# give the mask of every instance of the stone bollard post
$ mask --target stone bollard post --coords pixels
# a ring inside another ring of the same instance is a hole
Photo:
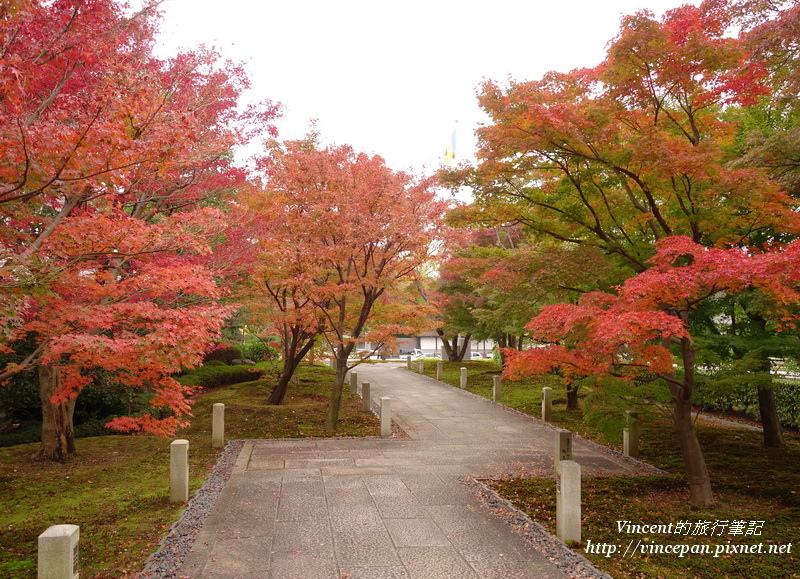
[[[380,413],[381,433],[381,437],[391,437],[391,398],[387,397],[382,397],[380,400]]]
[[[440,361],[437,361],[436,372],[436,380],[437,380],[441,381],[443,372],[443,363],[440,359]]]
[[[552,413],[552,388],[548,387],[544,387],[542,390],[542,420],[548,423],[551,419]]]
[[[424,374],[424,358],[420,358],[418,362],[418,370],[419,374]]]
[[[214,403],[212,409],[212,448],[221,448],[225,446],[225,428],[224,424],[225,420],[225,405],[222,403]]]
[[[52,525],[38,537],[38,554],[37,575],[38,579],[79,579],[79,526],[71,524]]]
[[[581,466],[572,460],[562,461],[556,480],[557,537],[565,542],[570,541],[581,542]]]
[[[554,465],[554,472],[557,477],[560,466],[563,461],[572,461],[572,434],[569,430],[563,429],[559,429],[555,434]]]
[[[640,429],[639,422],[638,413],[628,410],[625,419],[626,425],[623,432],[623,454],[637,459],[639,455],[639,433]]]
[[[370,383],[368,382],[362,382],[361,392],[362,400],[362,411],[367,412],[371,412]]]
[[[499,402],[501,398],[501,381],[502,379],[500,375],[494,375],[493,378],[493,398],[492,398],[494,402]]]
[[[189,479],[188,453],[189,441],[184,439],[179,439],[172,442],[170,446],[170,502],[183,502],[188,501]]]
[[[353,394],[357,394],[358,375],[357,372],[350,372],[349,376],[351,391]]]
[[[407,369],[410,370],[412,369],[411,361],[411,357],[409,354],[407,357]]]
[[[460,388],[465,389],[466,389],[467,385],[467,368],[465,367],[461,367],[460,370]]]

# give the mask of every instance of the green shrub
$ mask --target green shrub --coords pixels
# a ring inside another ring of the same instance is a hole
[[[259,379],[263,372],[250,366],[223,366],[212,365],[200,367],[176,379],[182,384],[186,386],[200,386],[204,388],[213,388],[225,385],[251,381]]]
[[[241,350],[243,358],[252,360],[258,362],[262,361],[275,360],[279,358],[280,353],[277,349],[262,341],[256,341],[254,342],[247,342],[241,345]]]
[[[41,441],[41,421],[26,421],[21,423],[19,427],[10,432],[0,435],[0,447],[5,447],[14,446],[22,444],[37,443]]]
[[[211,352],[204,357],[204,364],[206,364],[210,361],[214,360],[218,360],[230,365],[232,360],[238,359],[242,359],[242,351],[236,346],[232,345],[218,349]]]

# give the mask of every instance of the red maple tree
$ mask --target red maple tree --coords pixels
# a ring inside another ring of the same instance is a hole
[[[199,361],[205,343],[214,337],[229,310],[217,304],[220,294],[207,267],[211,239],[223,232],[221,215],[202,206],[217,204],[244,180],[244,173],[231,164],[231,147],[258,132],[272,129],[268,121],[278,112],[270,103],[239,113],[236,101],[248,84],[240,67],[225,63],[213,52],[201,48],[163,61],[152,55],[157,2],[134,14],[114,0],[35,2],[22,0],[0,10],[0,246],[0,309],[3,349],[14,348],[15,339],[34,333],[39,345],[28,357],[3,369],[1,378],[38,366],[44,417],[41,457],[63,459],[74,451],[71,414],[76,395],[97,369],[112,371],[119,384],[154,391],[152,404],[161,414],[114,421],[114,427],[169,433],[186,420],[188,392],[167,375]]]

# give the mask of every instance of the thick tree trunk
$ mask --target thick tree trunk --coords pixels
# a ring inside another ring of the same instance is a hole
[[[683,456],[690,494],[689,502],[692,507],[706,507],[715,504],[709,475],[701,448],[697,439],[692,418],[692,408],[691,403],[675,399],[674,414],[674,426],[679,445]]]
[[[567,386],[567,403],[566,408],[570,411],[574,411],[579,410],[578,391],[578,386],[571,384]]]
[[[759,386],[757,392],[760,418],[763,430],[763,444],[767,447],[783,448],[786,443],[784,438],[772,387]],[[769,335],[767,328],[767,320],[758,314],[747,312],[752,326],[760,338],[767,339]],[[768,353],[764,352],[761,357],[759,370],[771,376],[772,367]]]
[[[684,368],[683,382],[680,383],[673,377],[668,381],[674,404],[673,417],[675,431],[684,462],[690,494],[689,502],[691,506],[696,508],[711,506],[715,504],[709,475],[702,450],[698,441],[692,418],[692,394],[694,389],[696,356],[693,339],[684,337],[681,341],[681,356]],[[684,312],[682,319],[686,323],[688,316],[688,312]]]
[[[786,445],[774,397],[774,392],[772,388],[758,387],[758,393],[759,411],[763,429],[763,443],[765,447],[781,448]]]
[[[61,384],[60,370],[58,366],[41,365],[38,370],[40,385],[40,396],[42,404],[42,413],[43,417],[41,445],[36,455],[37,459],[64,461],[76,452],[75,445],[73,419],[76,397],[63,404],[53,404],[50,399],[56,394]]]

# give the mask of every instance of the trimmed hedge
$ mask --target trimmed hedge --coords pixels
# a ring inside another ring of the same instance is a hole
[[[227,364],[230,364],[232,360],[238,359],[242,359],[242,352],[237,346],[230,346],[214,350],[206,355],[203,360],[205,364],[213,360],[221,361]]]
[[[199,386],[205,388],[213,388],[233,384],[258,380],[263,375],[263,371],[252,366],[238,366],[206,365],[193,370],[177,378],[178,382],[186,386]]]
[[[755,420],[760,420],[757,393],[757,389],[753,384],[739,383],[728,387],[724,391],[716,392],[710,388],[699,387],[694,395],[695,403],[703,409],[715,411],[738,411]],[[781,380],[774,382],[774,396],[777,409],[783,427],[800,428],[800,381]]]

